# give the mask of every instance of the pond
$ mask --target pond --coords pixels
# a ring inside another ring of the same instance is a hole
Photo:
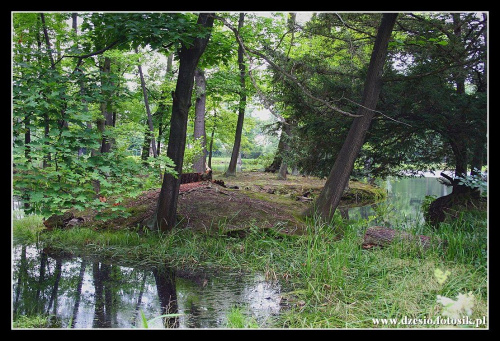
[[[384,181],[380,181],[376,184],[387,190],[387,199],[379,203],[358,207],[340,208],[342,215],[346,218],[354,220],[359,219],[374,219],[373,224],[378,223],[383,224],[387,227],[404,226],[410,227],[411,225],[424,223],[424,216],[421,208],[426,196],[440,197],[451,193],[451,188],[444,185],[438,181],[438,177],[431,173],[425,172],[423,177],[388,178]]]
[[[234,272],[222,272],[214,274],[184,272],[177,269],[141,269],[110,263],[105,260],[65,256],[38,248],[34,245],[13,245],[12,280],[13,293],[12,300],[13,316],[23,315],[50,314],[53,328],[142,328],[142,312],[148,321],[149,328],[223,328],[227,326],[227,315],[233,307],[238,306],[246,316],[256,319],[260,326],[272,326],[273,320],[281,311],[281,293],[286,291],[280,283],[266,281],[263,275]],[[378,184],[388,190],[387,201],[367,206],[341,209],[343,216],[350,219],[373,219],[372,224],[383,224],[388,227],[395,225],[419,223],[423,221],[421,206],[426,196],[431,195],[438,197],[448,194],[451,189],[438,182],[436,177],[428,176],[419,178],[388,179]],[[164,314],[181,314],[171,318],[157,318]],[[23,212],[15,209],[13,217],[21,217]],[[374,217],[383,212],[383,219]],[[17,201],[13,208],[21,208]]]
[[[239,307],[245,315],[250,316],[263,326],[272,323],[272,319],[280,310],[281,288],[279,283],[266,281],[262,275],[236,272],[224,272],[213,274],[181,272],[167,267],[160,269],[142,269],[113,264],[89,258],[71,257],[39,249],[34,246],[15,246],[13,250],[13,271],[12,276],[13,296],[12,301],[13,315],[51,315],[51,326],[57,328],[143,328],[142,313],[148,321],[148,328],[222,328],[227,326],[226,314],[234,307]],[[170,318],[157,318],[165,314],[181,314]]]

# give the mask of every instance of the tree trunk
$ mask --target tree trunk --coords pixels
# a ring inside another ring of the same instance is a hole
[[[165,90],[163,90],[160,97],[160,101],[157,112],[154,114],[158,116],[158,132],[157,151],[157,155],[160,155],[161,141],[163,134],[164,129],[166,126],[166,124],[163,124],[163,118],[168,106],[164,103],[167,94]],[[169,81],[172,76],[172,69],[173,55],[174,54],[170,53],[167,59],[167,64],[166,77]]]
[[[141,64],[138,64],[138,68],[141,84],[143,95],[146,110],[147,114],[147,121],[149,129],[149,141],[148,148],[149,150],[149,145],[151,145],[154,158],[158,156],[157,152],[155,140],[154,135],[154,130],[148,97],[146,86],[144,78]],[[138,54],[138,50],[139,49],[135,48],[135,53]],[[145,139],[146,141],[146,137],[145,135]],[[149,152],[148,150],[148,154],[149,156]]]
[[[194,81],[194,75],[199,59],[203,53],[210,37],[209,33],[206,37],[202,37],[195,38],[189,48],[183,45],[180,49],[179,54],[179,70],[176,88],[173,97],[172,115],[170,125],[170,132],[167,150],[167,155],[176,165],[174,169],[178,174],[177,178],[165,171],[159,197],[155,220],[156,226],[162,231],[169,231],[175,226],[176,222],[177,205],[184,155],[186,140],[188,113],[190,107]],[[197,24],[209,29],[213,28],[214,14],[208,13],[200,13],[198,19]]]
[[[201,173],[205,173],[206,157],[207,153],[206,148],[206,138],[205,119],[206,97],[206,81],[205,76],[203,71],[197,68],[195,72],[195,82],[196,94],[195,111],[194,134],[194,139],[201,139],[202,154],[197,157],[194,161],[193,166],[195,172]]]
[[[51,70],[55,70],[55,66],[52,54],[52,51],[45,21],[45,17],[44,13],[40,13],[40,19],[42,24],[42,28],[44,35],[45,40],[47,47],[47,51],[51,66]],[[49,143],[50,122],[48,113],[44,112],[43,116],[44,120],[44,136],[46,140],[45,145],[48,145]],[[43,158],[43,163],[42,167],[47,168],[50,164],[51,158],[51,154],[49,151]],[[38,46],[41,52],[41,45],[39,41]]]
[[[327,221],[331,220],[340,201],[344,189],[348,183],[354,164],[364,142],[366,134],[370,126],[381,88],[381,77],[387,53],[387,46],[397,17],[397,13],[384,13],[382,18],[373,49],[364,86],[362,105],[357,109],[357,114],[363,116],[354,118],[347,137],[341,149],[327,180],[325,185],[318,198],[315,205],[305,212],[306,215],[313,215],[316,209],[320,217]]]
[[[284,148],[284,141],[285,137],[283,133],[283,128],[285,124],[286,123],[282,122],[281,127],[282,127],[282,131],[278,144],[277,151],[271,164],[265,168],[265,172],[269,172],[274,173],[279,170],[279,168],[282,162],[282,155]]]
[[[211,136],[208,153],[208,166],[211,170],[212,168],[212,159],[213,143],[216,126],[217,120],[217,113],[215,109],[214,110],[214,124],[211,132]]]
[[[109,152],[111,148],[111,139],[107,136],[106,131],[106,126],[113,126],[113,114],[111,106],[111,94],[109,90],[102,90],[103,96],[104,94],[104,99],[100,106],[101,110],[102,116],[98,121],[97,126],[102,135],[101,148],[100,152],[103,153]],[[103,65],[101,67],[102,77],[101,83],[104,84],[109,85],[110,81],[109,81],[111,69],[111,59],[105,56]]]
[[[240,101],[239,106],[238,119],[236,128],[235,139],[234,143],[230,162],[228,168],[225,173],[226,176],[234,176],[236,173],[236,168],[237,160],[240,150],[241,139],[244,119],[246,104],[246,90],[245,81],[246,69],[243,58],[244,53],[243,49],[240,44],[238,47],[238,65],[240,72]],[[245,13],[240,13],[239,21],[238,26],[238,31],[239,33],[243,26]]]
[[[147,164],[147,160],[150,155],[151,137],[151,133],[150,129],[147,125],[145,126],[144,127],[144,138],[142,147],[141,158],[144,164]]]
[[[283,151],[285,155],[284,154],[284,158],[282,154],[282,160],[279,171],[278,175],[278,179],[281,180],[286,180],[287,178],[288,163],[286,160],[288,156],[286,155],[290,150],[290,146],[289,142],[291,134],[291,125],[285,122],[282,126],[282,134],[280,138],[280,143],[283,139]]]

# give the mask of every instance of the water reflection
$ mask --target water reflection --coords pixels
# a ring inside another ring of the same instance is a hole
[[[265,281],[262,276],[238,273],[222,273],[214,275],[189,273],[165,267],[156,269],[141,269],[102,262],[98,260],[78,257],[74,258],[44,250],[39,250],[34,246],[15,246],[13,250],[13,271],[12,276],[13,294],[12,305],[14,318],[20,315],[51,315],[51,326],[57,328],[143,328],[141,311],[148,321],[148,328],[218,328],[226,326],[226,314],[234,306],[240,306],[248,316],[252,316],[265,326],[271,323],[274,316],[280,312],[280,284]],[[176,317],[156,318],[165,314],[182,314]]]
[[[422,223],[424,222],[424,217],[421,208],[426,196],[440,197],[449,194],[451,189],[439,182],[437,177],[429,176],[421,177],[411,177],[398,179],[394,178],[389,178],[377,184],[386,189],[388,195],[386,201],[360,207],[353,207],[349,208],[345,207],[340,208],[343,219],[369,219],[377,216],[374,222],[386,225],[388,227],[395,225]]]

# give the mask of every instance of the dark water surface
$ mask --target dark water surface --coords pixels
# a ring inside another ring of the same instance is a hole
[[[263,276],[233,272],[223,272],[215,274],[204,274],[182,273],[169,268],[159,269],[139,269],[78,257],[64,257],[38,249],[34,246],[15,246],[13,250],[13,269],[12,278],[13,292],[12,303],[14,316],[25,315],[47,314],[52,315],[52,325],[56,328],[143,328],[141,310],[148,321],[148,328],[224,328],[227,324],[226,314],[235,306],[240,307],[246,315],[251,316],[264,325],[272,323],[272,318],[280,311],[280,284],[266,281]],[[164,314],[182,314],[174,318],[156,318]]]

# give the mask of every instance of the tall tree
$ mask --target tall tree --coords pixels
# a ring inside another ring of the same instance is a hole
[[[178,52],[179,60],[179,70],[176,88],[173,94],[172,114],[171,119],[169,140],[167,150],[167,155],[175,164],[175,170],[178,175],[177,177],[168,172],[165,173],[160,191],[156,213],[154,220],[156,226],[162,231],[169,231],[175,226],[176,222],[177,204],[180,185],[180,177],[182,170],[186,140],[188,113],[190,107],[194,81],[194,76],[199,60],[205,49],[209,40],[214,21],[214,14],[210,13],[200,13],[196,25],[203,29],[204,34],[194,37],[190,43],[183,42]]]
[[[206,107],[206,80],[204,72],[198,67],[195,72],[195,84],[196,94],[195,111],[194,134],[194,140],[201,139],[201,143],[202,151],[201,155],[196,157],[193,163],[193,167],[196,172],[203,173],[205,172],[206,156],[207,156],[206,143],[205,115]]]
[[[381,78],[384,64],[386,59],[388,44],[397,17],[397,13],[384,13],[377,33],[364,86],[362,102],[357,111],[358,117],[354,118],[348,134],[330,173],[324,187],[315,203],[310,209],[306,211],[306,215],[311,215],[317,212],[320,217],[325,220],[330,220],[333,216],[340,200],[343,192],[348,182],[356,159],[362,147],[373,117],[381,88]]]
[[[145,137],[145,141],[150,142],[143,145],[147,146],[148,151],[147,155],[149,155],[149,147],[151,146],[153,152],[153,156],[156,157],[158,156],[157,149],[154,136],[154,130],[151,111],[150,108],[148,95],[145,81],[142,69],[142,65],[139,63],[137,67],[139,73],[141,85],[147,116],[147,127]],[[137,55],[139,52],[136,46],[135,51]],[[144,160],[144,152],[142,157]]]
[[[245,83],[246,73],[246,68],[244,60],[244,54],[243,47],[240,43],[238,46],[238,66],[240,73],[240,99],[238,109],[238,118],[235,135],[234,143],[231,156],[230,162],[228,168],[225,173],[226,176],[234,176],[236,172],[236,167],[240,151],[241,139],[243,127],[246,105],[246,87]],[[244,24],[245,13],[240,13],[238,24],[238,33],[240,32]]]

